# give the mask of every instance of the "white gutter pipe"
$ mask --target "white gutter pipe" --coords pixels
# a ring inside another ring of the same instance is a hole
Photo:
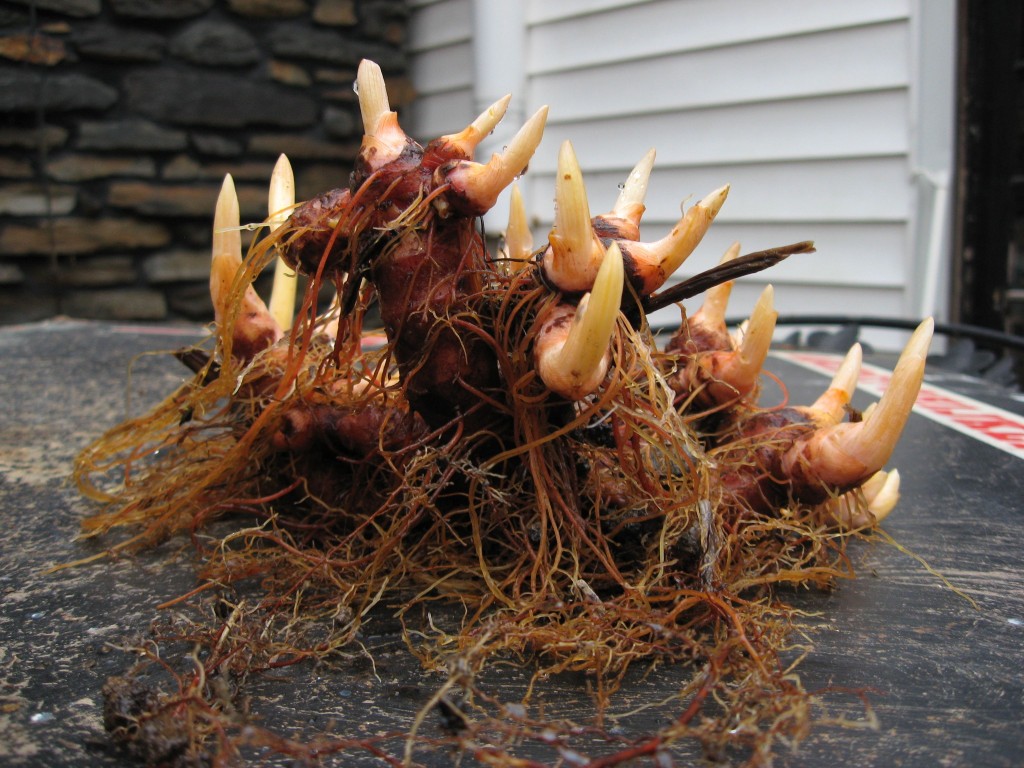
[[[949,173],[944,171],[928,172],[919,170],[917,176],[927,184],[930,190],[931,213],[924,247],[922,284],[916,316],[923,317],[931,315],[941,319],[945,317],[945,302],[939,300],[939,291],[947,287],[943,269],[948,267],[945,257],[948,247],[949,187]]]
[[[473,83],[474,117],[506,94],[511,93],[513,97],[504,118],[491,135],[481,143],[476,152],[476,158],[485,163],[493,152],[500,152],[527,118],[525,50],[526,32],[525,3],[507,0],[472,0],[473,28],[472,42],[474,69]],[[487,232],[495,236],[507,226],[509,193],[507,189],[484,219]]]

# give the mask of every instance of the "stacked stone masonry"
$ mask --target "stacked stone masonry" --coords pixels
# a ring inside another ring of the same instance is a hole
[[[294,167],[299,200],[346,183],[360,139],[361,123],[352,85],[359,60],[371,57],[383,67],[394,107],[400,111],[414,96],[407,77],[404,47],[408,11],[403,0],[0,0],[0,323],[22,323],[59,315],[116,320],[209,319],[212,315],[208,292],[210,225],[215,198],[225,172],[233,174],[244,220],[256,222],[266,217],[266,186],[279,153],[287,153]]]

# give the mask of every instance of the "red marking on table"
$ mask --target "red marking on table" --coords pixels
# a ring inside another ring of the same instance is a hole
[[[934,421],[1021,458],[1024,458],[1024,417],[928,383],[924,381],[914,408],[915,412]],[[831,376],[838,368],[843,359],[839,356],[808,352],[774,352],[773,356],[811,370]],[[890,383],[891,371],[869,364],[863,364],[857,388],[880,397]]]

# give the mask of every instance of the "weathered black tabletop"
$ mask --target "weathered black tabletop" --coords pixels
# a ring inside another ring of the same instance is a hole
[[[991,410],[958,420],[969,427],[966,433],[920,415],[913,415],[892,462],[902,472],[902,501],[883,527],[902,546],[857,546],[852,553],[859,579],[841,582],[833,592],[797,595],[800,607],[819,614],[813,649],[799,669],[807,689],[834,687],[866,692],[876,726],[856,695],[838,712],[858,719],[865,728],[816,728],[796,752],[777,755],[776,765],[1024,766],[1024,461],[1021,450],[997,446],[1021,441],[1011,422],[993,425]],[[74,454],[109,426],[165,396],[186,374],[171,356],[140,353],[174,349],[199,335],[200,328],[127,327],[65,321],[0,330],[0,514],[0,765],[61,766],[130,764],[103,733],[101,689],[108,676],[123,673],[132,661],[123,650],[146,633],[160,602],[181,594],[196,584],[186,542],[172,542],[158,551],[47,575],[45,568],[99,551],[103,543],[75,541],[79,522],[90,509],[67,481]],[[356,659],[331,669],[295,668],[256,691],[267,700],[253,704],[265,723],[285,730],[307,726],[365,731],[403,729],[436,688],[439,679],[424,675],[385,622],[378,634],[364,638],[375,658],[374,666]],[[971,378],[930,372],[928,383],[967,395],[964,408],[977,401],[1017,415],[1024,414],[1024,400]],[[793,402],[811,402],[827,381],[826,376],[778,357],[770,364],[786,381]],[[367,758],[348,756],[331,765],[371,765]],[[562,680],[564,700],[588,698]],[[657,699],[657,685],[647,681],[644,696]],[[971,433],[971,426],[990,435],[987,443]],[[860,394],[861,408],[873,398]]]

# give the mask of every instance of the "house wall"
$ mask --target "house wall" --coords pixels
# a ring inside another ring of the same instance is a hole
[[[807,239],[817,241],[818,254],[795,257],[766,273],[739,281],[730,314],[746,314],[767,280],[775,284],[778,307],[783,314],[843,314],[909,317],[946,312],[945,279],[949,266],[947,237],[948,171],[952,156],[954,3],[941,0],[865,0],[855,3],[741,0],[531,0],[523,5],[524,92],[515,94],[528,114],[541,104],[551,105],[547,132],[521,185],[540,238],[550,227],[557,146],[571,138],[585,174],[593,212],[610,208],[630,167],[652,146],[659,152],[649,192],[643,239],[657,239],[669,230],[683,200],[694,201],[725,182],[732,184],[730,197],[703,244],[679,272],[685,276],[712,266],[732,241],[741,240],[744,252]],[[474,9],[488,4],[466,0],[414,1],[410,29],[410,69],[419,96],[410,111],[412,133],[425,137],[461,128],[482,106],[474,99]],[[900,342],[900,334],[869,331],[865,337],[884,346]]]

